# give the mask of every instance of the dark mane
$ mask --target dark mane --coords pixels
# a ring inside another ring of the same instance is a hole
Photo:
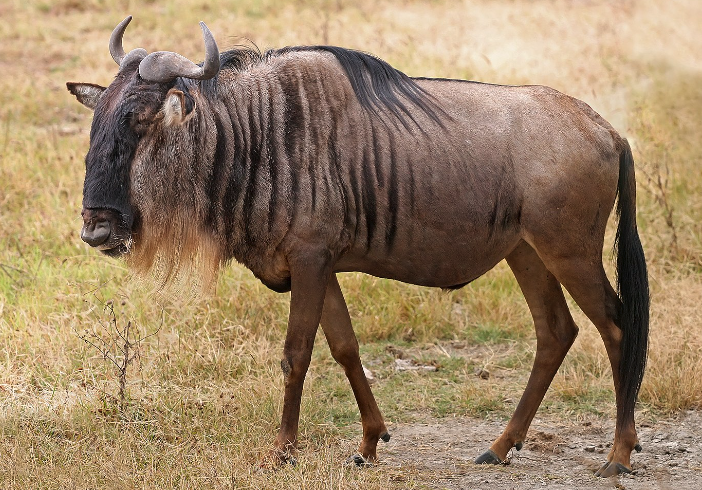
[[[257,47],[240,46],[236,48],[220,53],[220,70],[228,70],[238,72],[243,71],[256,64],[262,62],[265,58]],[[203,93],[209,96],[215,96],[217,92],[217,77],[211,79],[199,82],[187,79],[180,79],[185,87],[198,83]],[[202,62],[197,65],[202,66]]]
[[[333,54],[344,70],[360,103],[368,110],[378,115],[380,111],[388,110],[401,121],[405,128],[409,129],[406,116],[418,125],[411,111],[402,99],[411,103],[423,111],[437,123],[443,125],[437,113],[443,111],[428,93],[424,90],[412,79],[386,62],[370,54],[354,50],[333,46],[301,46],[299,47],[290,47],[275,51],[275,54],[289,52],[322,51]]]
[[[377,57],[363,52],[334,46],[297,46],[265,51],[264,55],[256,48],[243,47],[223,52],[220,56],[222,70],[242,71],[256,64],[277,56],[292,52],[324,51],[333,54],[344,70],[358,99],[362,106],[377,116],[380,112],[389,111],[409,130],[408,118],[418,127],[416,120],[406,101],[420,109],[441,126],[443,125],[439,115],[445,113],[427,92],[422,89],[414,80]]]
[[[265,56],[260,51],[257,47],[252,47],[242,46],[237,48],[229,50],[220,54],[220,65],[222,70],[242,71],[264,60]]]

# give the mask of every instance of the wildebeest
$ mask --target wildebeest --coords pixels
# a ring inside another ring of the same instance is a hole
[[[68,83],[68,89],[94,112],[84,183],[82,240],[111,256],[124,256],[138,270],[158,269],[166,280],[193,264],[207,273],[234,259],[247,266],[269,289],[291,293],[289,321],[281,364],[285,381],[282,421],[272,453],[282,462],[293,459],[303,384],[320,322],[335,360],[344,367],[360,410],[364,436],[353,462],[363,464],[375,461],[377,443],[390,437],[362,369],[356,337],[336,274],[352,270],[414,284],[447,289],[461,288],[506,259],[524,294],[534,320],[538,348],[525,392],[505,430],[476,463],[502,463],[512,447],[521,448],[536,410],[578,332],[560,286],[564,286],[601,334],[611,363],[616,394],[617,416],[613,447],[597,475],[606,476],[631,471],[631,450],[640,450],[634,423],[634,408],[644,372],[647,349],[649,297],[646,264],[636,225],[634,163],[628,142],[585,103],[544,86],[504,86],[449,79],[410,78],[372,55],[332,46],[292,47],[260,53],[250,49],[236,49],[220,54],[211,32],[201,22],[206,48],[205,60],[200,66],[173,52],[123,51],[122,38],[130,16],[114,29],[109,49],[120,70],[108,88],[92,84]],[[617,293],[605,275],[602,260],[605,226],[617,198]]]

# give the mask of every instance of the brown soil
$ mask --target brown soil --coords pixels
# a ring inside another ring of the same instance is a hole
[[[653,424],[640,424],[639,437],[644,452],[632,454],[633,473],[607,479],[596,478],[593,474],[605,460],[613,435],[613,423],[599,419],[573,423],[535,418],[522,451],[512,450],[509,464],[504,466],[475,465],[472,460],[484,451],[503,429],[504,422],[464,418],[429,419],[425,423],[395,424],[389,428],[393,439],[387,444],[379,447],[382,464],[397,469],[399,473],[436,489],[590,489],[663,489],[702,490],[702,449],[697,445],[702,439],[702,412],[690,411],[675,418],[660,420]]]

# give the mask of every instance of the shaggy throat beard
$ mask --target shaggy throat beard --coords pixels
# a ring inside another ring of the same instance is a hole
[[[160,226],[140,227],[139,232],[134,234],[135,238],[124,245],[128,252],[125,257],[130,268],[140,275],[149,276],[155,280],[158,289],[173,286],[190,289],[194,286],[199,289],[209,290],[213,285],[223,261],[222,250],[218,240],[192,216],[169,216],[169,221]]]

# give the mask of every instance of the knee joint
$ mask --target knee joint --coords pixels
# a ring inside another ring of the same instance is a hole
[[[282,359],[281,362],[281,369],[283,373],[285,381],[286,380],[287,381],[292,371],[292,366],[288,359]]]
[[[291,378],[299,378],[300,376],[304,377],[310,364],[311,356],[291,355],[285,354],[281,362],[281,369],[286,381]]]
[[[332,355],[336,362],[337,362],[343,366],[358,359],[359,359],[359,350],[358,345],[354,342],[346,342],[339,345],[330,346],[330,350]]]

